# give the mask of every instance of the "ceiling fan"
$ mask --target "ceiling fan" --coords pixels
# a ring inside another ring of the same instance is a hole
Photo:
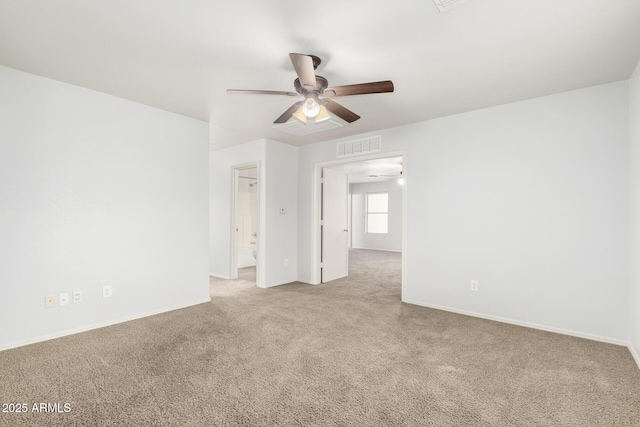
[[[333,97],[393,92],[394,86],[391,80],[375,82],[329,87],[327,79],[315,74],[315,70],[321,62],[320,58],[314,55],[309,55],[290,53],[290,58],[298,77],[294,82],[295,92],[263,90],[253,90],[227,89],[228,94],[255,94],[297,96],[303,95],[305,99],[295,103],[273,122],[276,124],[286,123],[292,116],[306,124],[308,119],[313,119],[317,123],[330,119],[329,111],[349,123],[359,120],[360,116],[332,100]]]
[[[398,180],[403,180],[403,173],[404,172],[400,171],[399,174],[369,174],[368,177],[371,178],[388,178],[387,181]]]
[[[402,184],[404,182],[403,175],[403,169],[402,171],[403,163],[401,162],[397,164],[393,164],[393,169],[398,166],[400,170],[398,173],[393,173],[389,174],[390,170],[386,170],[382,169],[383,172],[388,172],[386,173],[379,174],[381,173],[372,173],[368,174],[368,178],[388,178],[384,181],[389,181],[398,180],[398,182]]]

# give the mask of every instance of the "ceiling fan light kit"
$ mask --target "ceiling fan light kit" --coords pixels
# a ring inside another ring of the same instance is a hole
[[[319,113],[315,116],[315,123],[320,123],[330,119],[331,117],[326,108],[324,105],[320,105],[319,109]]]
[[[307,98],[304,103],[303,102],[302,111],[306,117],[311,118],[315,118],[320,111],[320,106],[318,102],[314,99],[315,98],[311,96]]]
[[[301,122],[305,124],[307,123],[307,117],[304,113],[303,111],[303,107],[301,107],[297,109],[296,110],[292,115],[292,116]]]
[[[441,13],[446,11],[450,9],[465,3],[469,1],[467,0],[434,0],[434,2]]]
[[[293,117],[297,119],[306,124],[308,121],[308,119],[314,119],[313,122],[316,123],[320,123],[324,121],[329,120],[331,117],[326,108],[317,98],[316,96],[308,96],[305,100],[300,108],[299,108],[293,113]]]
[[[394,85],[390,80],[333,87],[328,87],[328,81],[323,77],[315,74],[315,70],[321,62],[320,58],[314,55],[309,55],[290,53],[289,56],[297,75],[294,84],[295,92],[263,90],[250,90],[228,89],[227,94],[259,94],[274,95],[297,96],[301,95],[305,97],[304,101],[299,101],[294,104],[275,120],[275,124],[285,123],[293,117],[305,124],[309,123],[308,119],[313,119],[312,123],[320,123],[330,119],[332,113],[348,123],[358,120],[360,116],[332,100],[331,97],[359,95],[377,93],[386,93],[394,91]]]

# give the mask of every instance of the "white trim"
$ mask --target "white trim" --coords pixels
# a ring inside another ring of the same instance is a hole
[[[263,278],[260,246],[261,248],[262,230],[261,223],[263,215],[262,209],[263,205],[261,201],[265,186],[265,181],[261,174],[261,165],[260,161],[254,161],[250,162],[231,166],[231,199],[230,203],[231,207],[231,213],[230,264],[230,272],[229,279],[237,279],[238,275],[236,239],[237,239],[236,229],[238,226],[236,220],[238,185],[238,179],[240,171],[242,170],[255,168],[259,185],[257,190],[258,194],[258,201],[257,205],[258,215],[258,225],[256,241],[256,286],[263,287]]]
[[[408,168],[409,160],[406,151],[402,151],[402,168],[404,183],[402,186],[402,247],[401,254],[402,252],[401,261],[401,301],[404,295],[407,295],[407,273],[408,235],[407,231],[408,223],[408,187],[410,183],[408,179]]]
[[[387,252],[402,253],[402,250],[381,249],[375,248],[356,247],[355,247],[350,248],[353,249],[361,249],[365,250],[382,251]]]
[[[640,356],[636,351],[632,344],[631,343],[627,343],[629,344],[627,345],[639,369],[640,369]]]
[[[210,277],[213,277],[221,279],[230,280],[230,277],[228,276],[218,274],[210,273],[209,272]]]
[[[448,307],[408,300],[403,300],[403,302],[411,304],[460,314],[520,326],[571,336],[607,343],[629,347],[629,343],[624,340],[597,335],[559,328],[551,327],[534,323],[527,322],[496,316]]]
[[[237,233],[236,229],[237,227],[236,220],[238,181],[239,170],[235,167],[231,167],[230,171],[231,175],[230,181],[231,185],[230,196],[231,194],[230,207],[231,207],[230,218],[231,222],[230,227],[230,255],[229,278],[232,279],[237,279],[238,275],[237,260]]]
[[[311,264],[311,268],[310,283],[315,285],[321,283],[320,276],[321,265],[320,264],[321,243],[320,229],[323,224],[320,213],[321,185],[323,181],[322,176],[322,166],[314,165],[312,189],[312,206],[311,217],[312,231]]]
[[[211,302],[211,297],[195,301],[191,303],[177,305],[158,310],[154,310],[140,314],[137,314],[116,319],[97,323],[87,326],[67,330],[51,334],[29,339],[1,345],[0,347],[0,351],[6,350],[53,339],[101,328],[147,317],[197,305]]]
[[[258,285],[256,285],[260,288],[265,289],[281,286],[282,286],[290,284],[297,283],[297,281],[293,281],[295,282],[280,283],[269,285],[264,284]]]
[[[297,283],[302,284],[316,286],[320,284],[318,283],[311,283],[310,281],[298,280],[295,282],[290,282],[293,283]],[[290,284],[289,282],[288,284]]]

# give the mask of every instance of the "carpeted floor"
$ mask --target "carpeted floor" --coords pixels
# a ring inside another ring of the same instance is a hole
[[[0,414],[0,425],[142,425],[247,426],[256,425],[377,426],[386,425],[439,426],[640,426],[640,372],[626,348],[404,304],[400,302],[400,254],[357,250],[352,252],[350,278],[319,286],[293,284],[262,290],[245,281],[212,281],[213,302],[0,353],[0,396],[2,403],[70,402],[71,413]]]

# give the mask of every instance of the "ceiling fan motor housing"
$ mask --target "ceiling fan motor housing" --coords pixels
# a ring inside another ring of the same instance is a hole
[[[321,60],[318,56],[312,55],[306,55],[312,58],[313,65],[314,71],[320,65],[321,61]]]
[[[321,94],[328,86],[328,81],[324,77],[316,75],[316,87],[315,92]],[[299,78],[294,79],[294,87],[297,92],[303,95],[310,91],[303,86],[300,82]]]

